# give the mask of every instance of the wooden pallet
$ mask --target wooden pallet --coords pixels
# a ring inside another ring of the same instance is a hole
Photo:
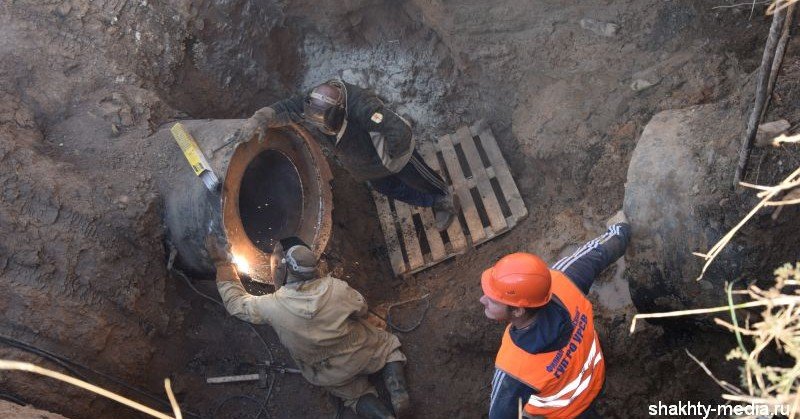
[[[453,192],[458,196],[461,206],[459,216],[443,234],[435,229],[434,215],[430,208],[418,207],[392,200],[378,193],[373,193],[391,265],[395,275],[402,276],[413,274],[455,256],[508,231],[527,215],[527,210],[505,160],[489,127],[483,120],[470,127],[462,127],[452,134],[442,136],[435,144],[420,144],[420,152],[427,164],[443,176]]]

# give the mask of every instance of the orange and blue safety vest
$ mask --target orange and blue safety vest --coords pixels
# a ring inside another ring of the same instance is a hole
[[[520,347],[512,339],[510,325],[506,328],[496,360],[497,371],[509,375],[534,390],[527,400],[521,400],[527,415],[557,418],[573,418],[586,410],[601,390],[605,379],[605,365],[599,340],[594,327],[592,305],[582,292],[569,278],[559,271],[551,270],[554,299],[560,301],[569,313],[572,324],[572,333],[567,344],[557,350],[539,353],[531,353]]]

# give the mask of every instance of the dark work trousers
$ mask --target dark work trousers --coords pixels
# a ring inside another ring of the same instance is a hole
[[[370,184],[374,190],[392,199],[404,202],[415,206],[432,207],[436,198],[447,194],[447,186],[442,178],[431,168],[427,165],[415,149],[407,164],[398,173],[382,178],[370,180]]]

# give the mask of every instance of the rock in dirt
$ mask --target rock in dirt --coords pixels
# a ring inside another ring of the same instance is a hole
[[[612,23],[607,22],[603,22],[588,18],[580,19],[580,26],[583,28],[602,36],[607,37],[614,37],[617,33],[619,29],[619,25]]]
[[[759,125],[755,140],[755,145],[758,147],[763,147],[771,145],[774,138],[787,132],[792,125],[784,119],[773,121]]]
[[[626,273],[634,303],[641,312],[651,312],[711,306],[721,303],[725,295],[722,284],[725,280],[734,277],[739,268],[732,249],[725,251],[712,266],[702,281],[696,281],[704,261],[691,252],[706,252],[727,230],[726,210],[718,205],[729,191],[723,186],[729,184],[735,164],[737,138],[743,125],[736,113],[718,103],[684,109],[663,111],[655,115],[645,127],[634,151],[628,171],[624,203],[624,209],[633,227],[633,237],[628,256],[629,267]]]
[[[661,79],[652,81],[645,79],[639,79],[634,79],[630,86],[633,91],[639,92],[647,89],[657,84]]]

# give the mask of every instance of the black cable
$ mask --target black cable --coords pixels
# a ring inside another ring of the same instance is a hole
[[[170,245],[171,250],[167,266],[168,271],[182,278],[185,283],[196,293],[205,299],[212,302],[220,307],[227,312],[225,305],[220,301],[204,293],[197,289],[185,273],[172,267],[177,253],[177,249]],[[270,381],[266,395],[263,402],[260,402],[260,409],[255,419],[258,419],[262,413],[267,413],[267,405],[272,394],[276,380],[275,373],[272,373]],[[242,321],[262,343],[269,357],[270,363],[273,364],[275,359],[271,349],[266,341],[255,328],[251,323]],[[231,399],[238,397],[257,400],[249,396],[243,395],[239,395],[228,398],[218,405],[214,412],[213,418],[216,414],[221,406]]]
[[[15,339],[1,335],[0,336],[0,342],[12,347],[37,355],[42,358],[46,359],[60,366],[72,374],[85,381],[87,381],[87,377],[83,374],[79,372],[69,365],[71,362],[62,357]]]
[[[201,296],[206,299],[218,305],[228,312],[224,305],[221,301],[215,299],[200,291],[194,286],[186,275],[182,272],[178,270],[174,269],[169,270],[174,273],[183,278],[186,283],[193,291]],[[272,352],[268,344],[264,338],[260,335],[252,324],[248,322],[242,321],[243,324],[249,327],[252,332],[256,335],[263,345],[268,355],[269,355],[270,361],[274,361],[274,357]]]
[[[133,386],[115,377],[96,370],[62,356],[10,337],[0,335],[0,342],[12,347],[37,355],[58,365],[84,381],[89,381],[86,375],[75,369],[76,367],[90,372],[171,409],[170,403],[146,391]],[[241,395],[236,397],[251,399],[262,405],[255,419],[259,418],[262,414],[267,412],[266,407],[273,390],[276,379],[273,373],[263,404],[250,396]],[[224,304],[197,289],[183,272],[173,269],[169,266],[169,271],[177,274],[182,277],[192,290],[204,298],[224,308]],[[267,342],[250,323],[244,322],[263,344],[271,362],[274,362],[274,356]],[[181,409],[186,416],[201,418],[201,416],[193,412]],[[18,402],[22,400],[3,393],[0,398],[15,399],[10,401]],[[217,407],[216,413],[220,406],[229,400],[229,398]],[[170,262],[175,258],[172,254]]]
[[[12,347],[37,355],[59,365],[71,373],[84,381],[89,381],[86,375],[81,373],[75,369],[75,367],[83,369],[108,380],[127,389],[158,403],[166,407],[171,411],[172,408],[170,403],[155,395],[146,391],[133,386],[113,376],[101,372],[71,360],[70,359],[37,347],[19,340],[2,335],[0,335],[0,342]],[[181,410],[185,415],[200,418],[202,417],[194,412]]]
[[[28,403],[12,394],[6,393],[0,393],[0,399],[6,400],[22,406],[26,406]]]

